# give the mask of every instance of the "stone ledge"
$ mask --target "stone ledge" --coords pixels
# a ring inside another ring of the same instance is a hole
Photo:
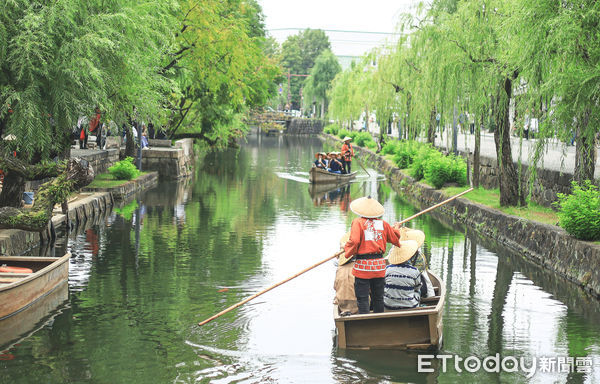
[[[459,198],[441,207],[436,210],[450,220],[464,224],[522,254],[535,263],[577,284],[595,297],[600,298],[600,244],[578,240],[566,233],[562,228],[516,217],[464,199]],[[362,154],[364,159],[381,171],[389,178],[392,187],[420,207],[431,206],[449,198],[441,192],[421,183],[416,182],[409,176],[405,174],[390,161],[364,148],[354,146],[356,152]],[[337,137],[323,133],[320,137],[329,143],[342,143]],[[404,185],[400,185],[401,180],[405,180]]]
[[[66,215],[62,214],[60,209],[55,209],[53,213],[52,222],[45,231],[40,233],[14,229],[8,229],[0,230],[0,254],[5,255],[19,255],[39,245],[50,242],[51,230],[52,232],[51,224],[56,228],[66,222]],[[80,194],[76,200],[69,203],[68,215],[72,224],[78,225],[87,220],[100,216],[103,212],[108,211],[113,204],[113,200],[110,193],[95,193],[91,194]]]
[[[102,188],[93,188],[87,187],[83,189],[84,191],[95,192],[109,192],[114,200],[123,200],[128,196],[140,190],[156,186],[158,182],[158,172],[153,171],[140,176],[121,185],[116,187]]]

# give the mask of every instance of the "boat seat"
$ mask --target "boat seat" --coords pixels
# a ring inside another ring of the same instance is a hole
[[[425,298],[421,298],[421,300],[420,301],[424,303],[435,302],[440,300],[440,296],[432,296],[434,297]]]

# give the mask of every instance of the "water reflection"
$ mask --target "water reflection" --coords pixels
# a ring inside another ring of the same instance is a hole
[[[311,164],[313,153],[323,149],[321,142],[312,138],[251,135],[241,148],[207,156],[200,162],[194,179],[178,182],[161,182],[160,186],[133,198],[101,220],[77,231],[64,246],[74,252],[68,309],[23,342],[11,361],[0,361],[4,381],[63,383],[88,381],[103,382],[211,383],[314,382],[318,383],[377,382],[586,382],[600,381],[597,365],[593,373],[538,373],[531,381],[520,373],[459,373],[452,364],[445,373],[438,361],[433,361],[434,374],[417,373],[417,354],[397,351],[355,351],[335,349],[332,313],[334,263],[325,264],[198,329],[194,324],[338,251],[338,240],[348,229],[354,215],[346,209],[351,200],[370,193],[386,207],[385,220],[394,223],[419,211],[376,176],[362,172],[354,183],[313,194],[306,183],[277,176],[281,172],[302,177]],[[443,278],[448,293],[444,316],[444,342],[442,353],[484,357],[495,354],[530,357],[554,355],[599,357],[600,305],[577,288],[494,243],[462,227],[439,220],[435,214],[422,216],[406,224],[423,230],[427,237],[423,249],[431,269]]]

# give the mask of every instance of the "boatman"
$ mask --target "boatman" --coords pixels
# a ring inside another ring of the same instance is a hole
[[[351,166],[352,158],[354,155],[354,151],[352,146],[350,142],[353,138],[346,136],[343,140],[344,143],[341,150],[342,158],[342,162],[345,173],[350,174],[351,172]]]
[[[400,229],[391,226],[380,217],[385,213],[382,205],[374,199],[369,196],[357,199],[351,202],[349,209],[360,217],[353,220],[351,227],[350,236],[344,247],[344,256],[348,259],[356,255],[356,259],[352,272],[355,278],[355,292],[359,314],[369,313],[369,291],[373,302],[373,309],[375,313],[384,312],[384,296],[386,263],[383,257],[388,242],[398,247],[402,247],[399,241],[401,235]]]

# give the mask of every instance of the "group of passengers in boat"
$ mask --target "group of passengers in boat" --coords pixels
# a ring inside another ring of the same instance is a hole
[[[350,205],[351,211],[360,216],[353,220],[350,231],[340,240],[345,252],[339,257],[339,264],[334,285],[336,292],[335,302],[338,306],[341,315],[360,314],[369,313],[371,306],[374,313],[418,307],[422,297],[431,297],[435,295],[433,286],[427,274],[425,257],[419,250],[424,242],[425,236],[422,231],[401,227],[399,223],[392,225],[381,219],[385,209],[380,203],[369,196],[354,200]],[[387,243],[394,244],[387,257],[383,258]]]
[[[354,150],[350,142],[353,139],[349,137],[345,137],[341,152],[331,152],[327,153],[323,152],[319,152],[315,154],[316,159],[314,163],[314,166],[328,171],[332,173],[343,174],[347,174],[351,173],[351,166],[352,158],[354,155]]]

